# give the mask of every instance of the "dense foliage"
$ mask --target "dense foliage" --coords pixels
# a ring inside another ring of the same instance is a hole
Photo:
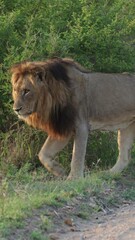
[[[134,16],[135,10],[135,4],[134,0],[73,0],[18,0],[0,0],[0,128],[2,132],[7,132],[17,119],[16,120],[11,107],[11,89],[9,68],[15,63],[24,60],[39,60],[48,58],[53,56],[68,57],[72,57],[84,66],[88,67],[95,71],[114,72],[121,72],[134,71],[135,63],[135,20]]]

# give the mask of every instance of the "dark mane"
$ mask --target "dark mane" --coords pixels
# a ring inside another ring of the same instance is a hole
[[[49,117],[49,129],[51,130],[51,134],[53,131],[53,136],[56,137],[64,138],[70,135],[75,131],[75,127],[76,115],[77,115],[75,107],[70,103],[67,103],[67,105],[63,107],[59,105],[55,106],[55,109],[52,110]]]
[[[72,59],[64,58],[54,58],[44,61],[34,62],[24,61],[20,63],[15,64],[11,69],[11,72],[15,75],[17,80],[20,75],[23,75],[37,72],[43,72],[43,71],[51,73],[51,74],[54,78],[56,81],[60,81],[64,82],[67,86],[70,86],[70,80],[68,76],[67,70],[67,66],[68,68],[70,67],[74,68],[83,73],[90,73],[90,71],[89,71],[84,68],[79,64],[73,60]]]
[[[45,71],[51,73],[51,74],[54,78],[55,80],[64,82],[69,88],[70,84],[70,80],[68,76],[66,67],[64,65],[65,61],[61,60],[63,59],[57,58],[53,58],[55,59],[46,60],[48,61],[44,62],[44,67]]]
[[[70,94],[71,94],[70,90],[69,90],[71,86],[71,82],[69,76],[68,77],[67,66],[69,66],[74,67],[74,63],[73,61],[68,59],[55,58],[47,61],[45,63],[44,68],[45,66],[45,71],[48,71],[53,76],[56,81],[61,82],[68,87],[68,96],[65,104],[59,104],[57,103],[53,109],[52,107],[49,117],[49,122],[48,120],[49,125],[48,125],[50,132],[50,136],[51,134],[55,137],[65,137],[69,135],[74,132],[75,128],[75,124],[76,118],[77,113],[75,108],[73,104],[72,103]],[[64,91],[64,90],[65,89],[61,90]]]
[[[81,72],[86,73],[90,73],[91,71],[86,69],[80,65],[80,64],[76,62],[72,59],[68,58],[60,58],[54,57],[56,58],[53,58],[47,61],[46,63],[50,63],[48,64],[53,63],[55,65],[56,63],[64,66],[73,67],[80,71]]]

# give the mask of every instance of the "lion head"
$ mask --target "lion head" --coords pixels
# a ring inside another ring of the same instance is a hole
[[[61,59],[53,59],[45,62],[24,62],[16,65],[11,69],[12,75],[12,80],[11,78],[12,86],[12,93],[14,102],[13,109],[17,113],[18,117],[22,119],[34,127],[45,131],[53,137],[58,138],[65,137],[73,132],[75,123],[76,111],[74,105],[72,101],[72,88],[70,80],[67,73],[65,62]]]

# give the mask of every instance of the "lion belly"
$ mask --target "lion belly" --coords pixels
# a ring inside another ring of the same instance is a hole
[[[128,127],[132,122],[133,124],[133,121],[125,122],[114,122],[116,123],[112,122],[113,123],[109,122],[102,122],[94,121],[90,121],[90,130],[92,131],[96,130],[111,131],[115,131],[119,129],[123,129]]]

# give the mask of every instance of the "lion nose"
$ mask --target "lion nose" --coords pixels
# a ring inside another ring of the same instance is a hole
[[[15,108],[14,107],[14,111],[18,113],[22,108],[22,105],[21,107]]]

